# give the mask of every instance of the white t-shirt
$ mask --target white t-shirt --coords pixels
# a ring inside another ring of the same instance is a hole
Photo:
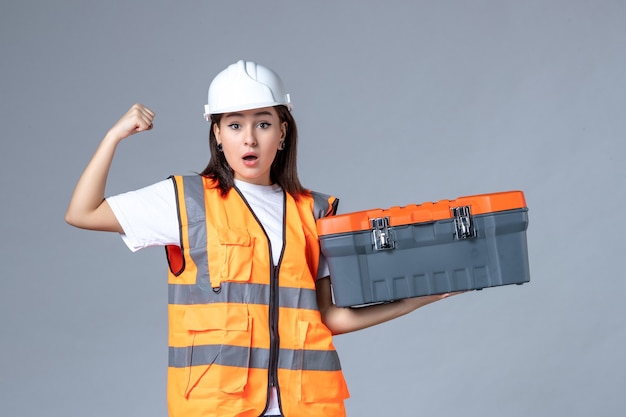
[[[122,228],[125,232],[120,236],[132,252],[151,246],[180,245],[180,233],[177,210],[177,205],[173,180],[167,179],[137,190],[109,197],[106,199]],[[278,263],[282,247],[283,193],[279,185],[263,186],[235,180],[235,184],[245,197],[270,238],[274,264]],[[317,279],[329,276],[329,270],[324,256],[320,253]]]
[[[151,246],[180,245],[180,237],[176,197],[172,179],[168,179],[140,189],[110,197],[106,199],[121,226],[125,233],[120,236],[132,252]],[[278,185],[262,186],[235,180],[235,184],[244,196],[265,230],[271,242],[273,262],[277,265],[282,249],[283,202],[284,196],[282,190]],[[280,415],[276,389],[270,391],[270,403],[265,415]],[[320,254],[317,279],[329,276],[329,270],[325,258]]]

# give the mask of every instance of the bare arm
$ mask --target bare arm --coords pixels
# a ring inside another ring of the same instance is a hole
[[[341,334],[359,330],[391,320],[409,313],[423,306],[456,294],[454,293],[404,299],[392,303],[376,305],[358,308],[344,308],[333,305],[332,298],[330,279],[326,278],[317,280],[316,285],[318,304],[324,324],[330,329],[333,334]]]
[[[151,110],[140,104],[135,104],[128,111],[109,131],[105,136],[81,176],[75,188],[66,213],[65,219],[68,224],[81,228],[104,231],[124,232],[104,197],[107,178],[116,148],[121,141],[132,134],[151,129],[154,115]]]

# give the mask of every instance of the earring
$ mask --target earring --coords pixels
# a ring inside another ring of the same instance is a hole
[[[283,140],[279,142],[278,150],[284,150],[285,148],[285,141]]]
[[[223,152],[223,148],[222,143],[218,143],[217,146],[217,148],[219,152]]]

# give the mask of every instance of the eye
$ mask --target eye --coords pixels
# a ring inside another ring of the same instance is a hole
[[[262,129],[266,129],[270,127],[271,125],[271,123],[265,122],[260,122],[257,126]]]
[[[232,123],[227,126],[231,128],[231,129],[236,130],[240,128],[242,126],[238,123]]]

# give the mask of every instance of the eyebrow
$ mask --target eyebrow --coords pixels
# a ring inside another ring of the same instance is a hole
[[[265,111],[260,111],[253,114],[253,117],[266,116],[273,116],[273,115],[270,111],[264,110]],[[228,113],[224,116],[225,118],[238,117],[245,117],[243,113],[239,113],[236,112],[232,113]]]

